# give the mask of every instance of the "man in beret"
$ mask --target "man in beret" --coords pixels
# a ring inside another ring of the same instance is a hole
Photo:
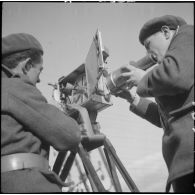
[[[43,48],[36,38],[29,34],[21,33],[16,34],[12,34],[2,38],[2,64],[1,107],[1,192],[6,193],[21,193],[44,192],[61,192],[61,188],[65,185],[56,174],[49,169],[48,158],[50,145],[59,151],[64,151],[74,149],[80,142],[81,137],[78,124],[71,118],[67,116],[55,106],[48,104],[46,99],[36,87],[36,83],[40,82],[39,76],[43,68]]]
[[[194,172],[194,132],[193,127],[194,121],[194,114],[193,110],[194,106],[194,33],[193,26],[187,24],[182,18],[170,15],[167,15],[155,18],[145,23],[140,32],[139,39],[142,45],[144,45],[149,55],[157,64],[154,68],[147,72],[146,72],[129,64],[126,68],[127,72],[121,75],[127,82],[130,86],[137,86],[137,94],[132,95],[132,91],[125,90],[120,94],[118,96],[127,100],[131,103],[130,110],[136,114],[149,121],[155,125],[164,129],[162,150],[169,174],[167,182],[166,191],[169,191],[171,185],[172,185],[174,192],[194,192],[193,180]],[[145,97],[154,97],[156,102],[156,103],[150,101]]]

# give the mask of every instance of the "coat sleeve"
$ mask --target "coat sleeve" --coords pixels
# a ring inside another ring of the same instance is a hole
[[[78,124],[75,120],[66,115],[56,107],[47,103],[46,99],[42,95],[40,91],[35,87],[21,81],[17,78],[16,82],[12,82],[12,86],[8,94],[8,110],[26,129],[30,131],[34,134],[41,139],[46,141],[56,149],[56,150],[61,151],[68,150],[76,146],[80,142],[81,136]]]
[[[174,39],[162,63],[157,66],[145,75],[140,82],[137,89],[137,93],[142,97],[154,97],[168,95],[175,95],[189,90],[194,82],[194,33],[190,30],[183,32],[179,33]]]
[[[133,106],[135,105],[130,105],[130,110],[137,115],[148,121],[158,127],[161,127],[160,116],[158,109],[158,108],[157,104],[152,101],[145,98],[140,98],[140,100],[138,104],[139,105]]]

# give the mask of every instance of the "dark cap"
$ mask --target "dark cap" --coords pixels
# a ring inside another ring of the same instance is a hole
[[[172,30],[178,29],[177,28],[177,26],[181,26],[187,23],[186,22],[186,21],[180,17],[169,15],[164,15],[166,16],[158,17],[154,18],[150,20],[144,24],[140,31],[139,38],[139,40],[141,43],[143,45],[146,38],[147,38],[153,34],[159,31],[160,31],[162,26],[167,26]]]
[[[13,34],[6,36],[2,38],[2,57],[15,53],[20,52],[31,49],[35,49],[40,51],[43,55],[43,49],[41,45],[37,39],[33,36],[29,34],[23,33],[16,33],[18,34]]]

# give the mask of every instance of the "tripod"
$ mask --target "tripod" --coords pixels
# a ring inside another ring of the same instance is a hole
[[[98,176],[94,167],[89,157],[89,153],[87,152],[97,149],[99,150],[101,157],[106,167],[112,183],[116,192],[122,192],[122,188],[117,173],[116,168],[117,168],[127,185],[131,192],[140,192],[117,155],[115,150],[108,138],[100,132],[96,120],[97,116],[97,112],[91,111],[87,111],[87,109],[83,107],[76,104],[72,104],[71,109],[70,116],[77,118],[82,125],[83,129],[89,133],[83,136],[81,142],[75,151],[71,151],[67,157],[67,152],[60,152],[57,157],[53,167],[53,171],[58,174],[63,181],[65,181],[70,171],[74,161],[77,163],[76,154],[78,154],[83,164],[84,169],[87,177],[89,181],[93,192],[106,192],[105,188]],[[90,191],[85,179],[82,179],[83,183],[87,191]],[[84,177],[83,176],[81,171],[79,169],[80,176]],[[101,146],[103,146],[103,150],[101,150]]]

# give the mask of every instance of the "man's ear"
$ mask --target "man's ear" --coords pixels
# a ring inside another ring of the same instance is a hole
[[[25,60],[21,62],[21,67],[24,74],[28,74],[26,73],[31,69],[32,65],[32,60],[29,58],[25,59]]]
[[[166,39],[169,39],[171,35],[171,34],[170,30],[168,26],[162,26],[161,28],[161,32],[163,32],[163,34],[164,34]]]

